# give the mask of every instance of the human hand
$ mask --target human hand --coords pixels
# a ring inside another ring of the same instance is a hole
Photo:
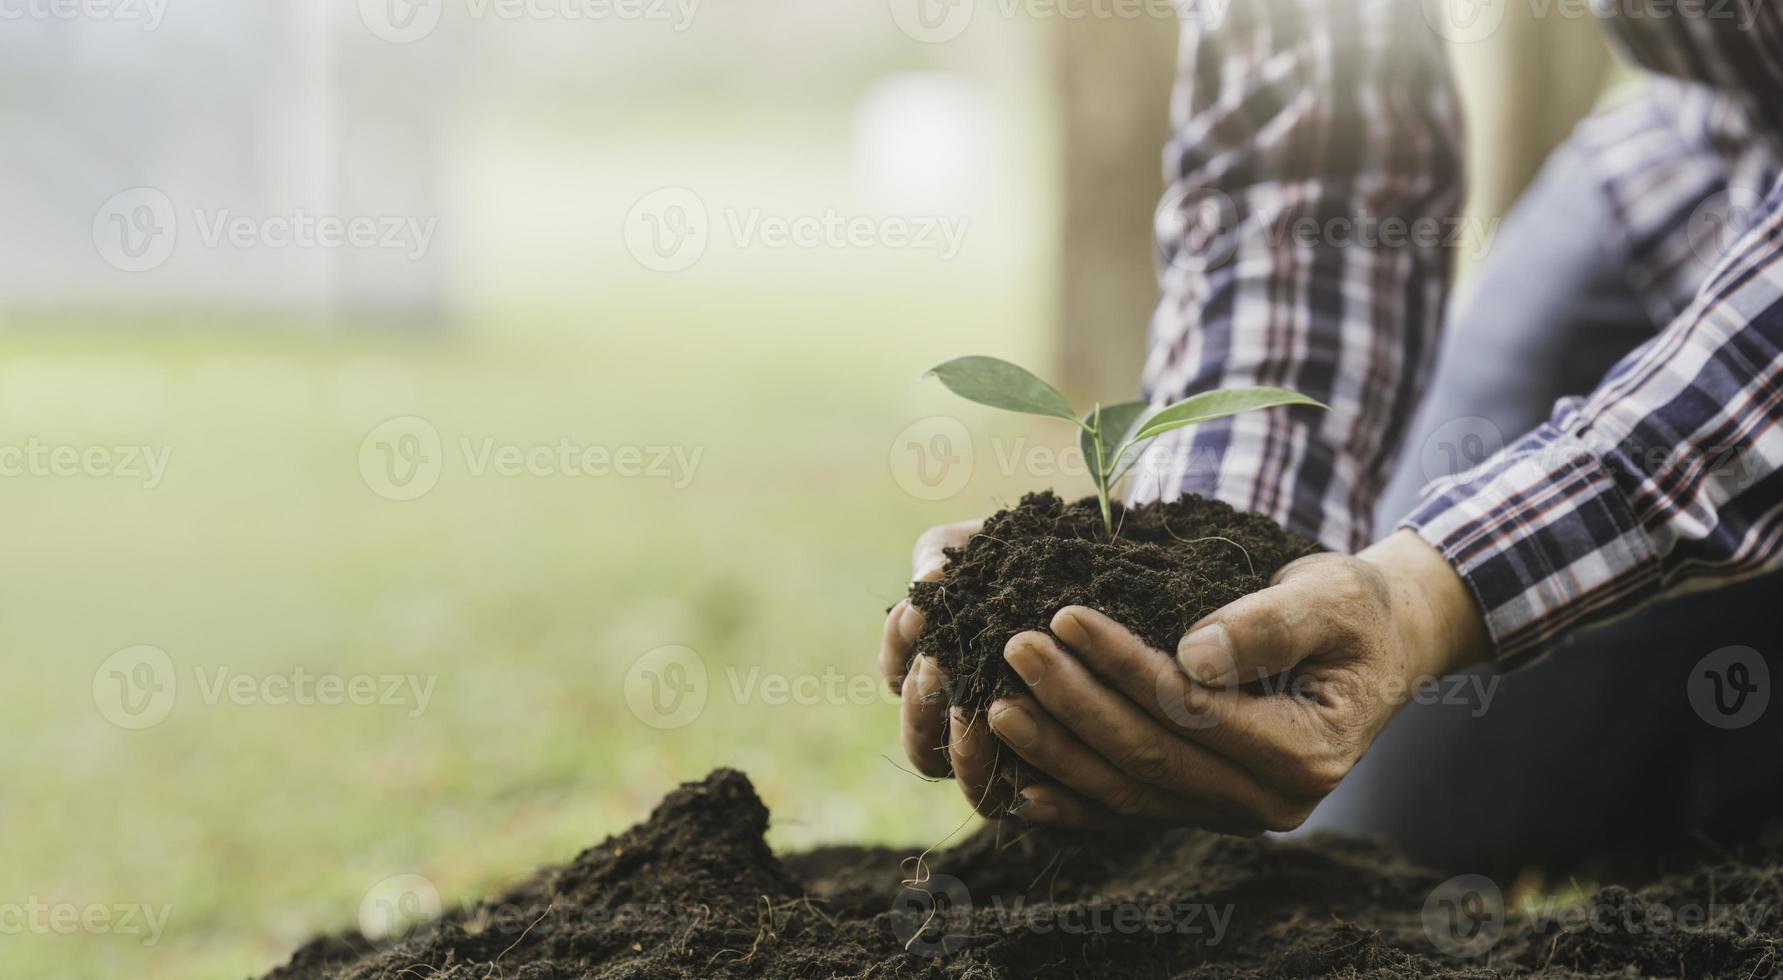
[[[1059,642],[1041,631],[1019,634],[1007,643],[1004,656],[1028,686],[1031,695],[1000,700],[987,712],[990,727],[1000,740],[1057,782],[1026,787],[1010,810],[1033,822],[1077,826],[1190,825],[1246,835],[1297,828],[1346,775],[1401,705],[1426,682],[1484,658],[1490,645],[1476,604],[1446,559],[1408,530],[1353,556],[1313,555],[1282,568],[1268,588],[1224,607],[1190,629],[1173,657],[1147,645],[1119,624],[1086,607],[1062,608],[1048,624]]]
[[[892,608],[881,635],[880,665],[890,687],[901,692],[901,738],[907,757],[916,771],[933,778],[955,777],[974,808],[986,817],[1003,813],[1010,800],[993,792],[992,768],[998,747],[982,717],[973,717],[962,709],[949,709],[945,692],[950,678],[931,658],[913,656],[913,646],[925,623],[924,615],[906,598]],[[944,549],[962,546],[984,526],[982,520],[935,526],[919,537],[913,554],[913,580],[930,582],[941,577],[946,561]]]

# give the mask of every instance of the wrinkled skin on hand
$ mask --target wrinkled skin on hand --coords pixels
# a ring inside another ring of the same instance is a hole
[[[952,775],[978,813],[1057,825],[1106,828],[1193,826],[1246,835],[1297,828],[1350,771],[1392,716],[1424,684],[1485,657],[1489,648],[1483,622],[1466,588],[1443,557],[1411,532],[1401,532],[1355,556],[1317,554],[1285,566],[1265,589],[1218,610],[1190,629],[1173,652],[1157,651],[1096,610],[1074,605],[1057,611],[1046,632],[1025,632],[1009,639],[1003,654],[1028,688],[1025,694],[999,700],[980,718],[946,705],[947,676],[937,664],[911,653],[924,616],[906,600],[893,608],[885,624],[879,661],[889,683],[902,693],[902,738],[911,765],[931,778]],[[934,527],[917,542],[913,571],[920,582],[941,576],[947,548],[963,544],[982,524],[971,522]],[[1013,751],[1051,778],[1013,795],[991,770],[999,751]]]

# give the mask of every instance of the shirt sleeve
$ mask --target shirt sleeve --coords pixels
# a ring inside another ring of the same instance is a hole
[[[1768,144],[1771,150],[1783,149],[1783,101],[1775,96],[1783,80],[1783,8],[1771,0],[1703,0],[1687,3],[1676,0],[1619,0],[1592,4],[1592,9],[1623,56],[1644,69],[1703,85],[1738,103],[1754,125],[1750,139]]]
[[[1421,506],[1405,522],[1441,551],[1462,575],[1480,604],[1501,662],[1511,666],[1533,658],[1575,629],[1620,617],[1669,594],[1734,582],[1783,566],[1783,188],[1781,184],[1764,200],[1759,220],[1719,262],[1691,306],[1656,337],[1621,361],[1588,398],[1561,401],[1549,421],[1471,471],[1431,485]]]
[[[1187,3],[1166,164],[1168,190],[1157,219],[1161,297],[1152,322],[1145,377],[1147,397],[1160,404],[1221,387],[1280,384],[1328,403],[1330,411],[1300,408],[1253,413],[1167,435],[1147,452],[1130,485],[1135,502],[1194,491],[1267,516],[1334,549],[1354,551],[1371,539],[1370,515],[1429,371],[1450,282],[1453,251],[1466,232],[1458,217],[1463,187],[1460,114],[1446,56],[1418,0],[1202,0]]]

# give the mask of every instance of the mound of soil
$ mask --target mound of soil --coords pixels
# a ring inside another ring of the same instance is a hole
[[[931,657],[949,673],[948,701],[976,714],[998,699],[1026,689],[1002,655],[1009,638],[1030,630],[1047,631],[1052,616],[1063,607],[1081,604],[1105,613],[1157,649],[1172,652],[1191,626],[1229,603],[1258,590],[1284,565],[1321,549],[1314,542],[1284,530],[1268,517],[1238,511],[1220,501],[1189,495],[1169,503],[1115,509],[1117,537],[1109,541],[1094,496],[1069,505],[1051,492],[1025,495],[1015,508],[996,513],[964,547],[947,550],[949,561],[941,580],[914,584],[909,595],[928,623],[915,643],[915,652]],[[1017,787],[1032,781],[1026,766],[1010,752],[999,756],[999,775]]]
[[[1451,879],[1408,865],[1380,847],[1349,840],[1251,841],[1185,830],[1107,840],[1033,833],[1012,840],[993,824],[958,846],[919,858],[915,850],[833,847],[778,859],[762,840],[769,813],[741,773],[721,771],[670,793],[648,821],[526,881],[509,893],[452,914],[390,946],[354,936],[315,940],[267,980],[549,980],[642,978],[1090,978],[1325,976],[1352,977],[1673,975],[1764,978],[1777,970],[1783,871],[1769,847],[1756,863],[1709,865],[1640,889],[1608,888],[1533,916],[1506,915],[1495,886]]]

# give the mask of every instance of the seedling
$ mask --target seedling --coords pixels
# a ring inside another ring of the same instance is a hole
[[[973,402],[1013,412],[1062,419],[1080,427],[1079,444],[1095,486],[1104,525],[1111,541],[1115,534],[1111,504],[1111,490],[1138,460],[1143,445],[1160,435],[1184,427],[1245,412],[1286,405],[1328,406],[1297,392],[1279,387],[1234,388],[1202,393],[1156,410],[1146,401],[1129,401],[1105,406],[1098,403],[1088,414],[1080,416],[1061,393],[1039,377],[1012,363],[991,357],[973,356],[951,360],[928,371],[954,393]]]

